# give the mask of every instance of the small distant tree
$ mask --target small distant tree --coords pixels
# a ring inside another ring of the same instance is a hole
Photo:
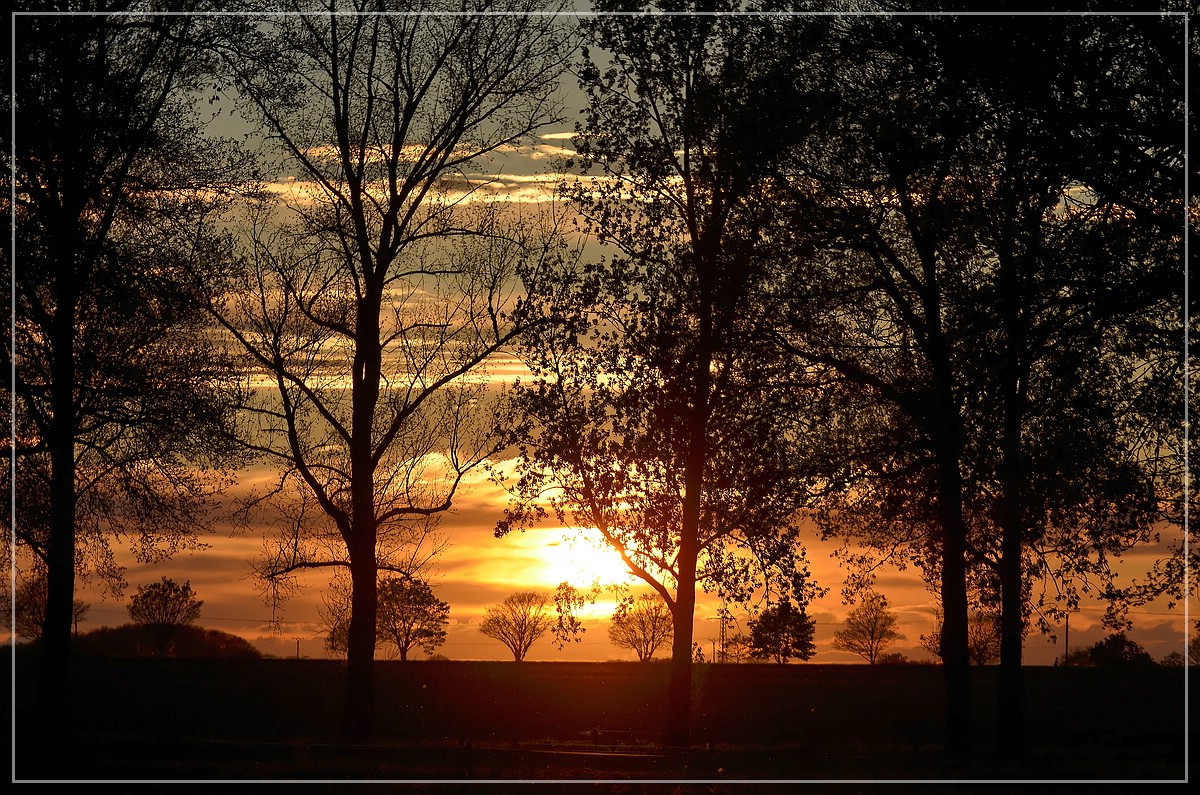
[[[131,599],[127,609],[134,623],[144,625],[158,645],[160,656],[166,656],[170,647],[170,642],[179,627],[191,625],[199,616],[203,601],[197,600],[188,580],[182,585],[164,576],[159,582],[137,588],[137,592]]]
[[[349,584],[344,577],[336,577],[322,598],[322,604],[318,606],[318,614],[326,634],[323,646],[328,657],[346,659],[348,652],[348,637],[351,606],[351,594]]]
[[[995,663],[1000,658],[1001,634],[1001,626],[999,616],[992,612],[976,611],[968,616],[968,647],[970,663],[974,665],[985,665]],[[942,622],[940,609],[935,616],[932,630],[929,635],[921,634],[919,641],[920,646],[938,658],[941,659],[941,638]]]
[[[808,661],[815,653],[815,645],[813,641],[815,623],[802,608],[795,607],[789,600],[768,606],[757,618],[749,623],[751,656],[760,659],[770,659],[782,665],[792,657]]]
[[[449,604],[437,598],[428,584],[419,580],[397,577],[382,578],[378,587],[377,625],[379,641],[395,648],[401,661],[407,661],[409,652],[414,648],[418,648],[428,655],[445,642],[450,609]]]
[[[1165,667],[1184,667],[1184,657],[1181,651],[1172,651],[1163,657],[1159,662],[1159,664]]]
[[[833,649],[850,652],[861,656],[871,664],[875,664],[889,645],[904,636],[897,630],[898,619],[895,613],[889,609],[886,598],[878,594],[870,594],[854,609],[847,616],[845,628],[836,632],[832,644]]]
[[[1189,641],[1187,648],[1188,665],[1196,665],[1200,664],[1200,634],[1193,635]]]
[[[612,616],[608,636],[614,645],[635,651],[640,662],[648,662],[659,648],[673,638],[673,621],[671,612],[657,595],[643,594],[635,600],[622,600]]]
[[[413,648],[419,648],[428,656],[445,641],[450,606],[436,597],[428,584],[421,580],[407,577],[384,577],[378,582],[377,627],[377,646],[389,648],[404,662]],[[345,658],[348,652],[348,636],[351,611],[352,590],[348,577],[335,575],[323,597],[318,613],[326,633],[324,644],[327,656]]]
[[[876,664],[883,665],[890,665],[909,664],[912,662],[907,656],[900,652],[885,652],[877,657]]]
[[[720,655],[719,662],[730,663],[744,663],[751,659],[753,648],[750,636],[744,633],[738,632],[727,638],[723,650]]]
[[[1086,649],[1088,664],[1099,667],[1149,666],[1154,664],[1154,660],[1141,644],[1128,638],[1122,631],[1110,635]]]
[[[515,662],[522,661],[534,643],[546,634],[555,625],[555,618],[549,613],[550,599],[545,593],[527,591],[515,593],[506,598],[500,605],[488,608],[478,630],[483,634],[501,642],[513,653]]]

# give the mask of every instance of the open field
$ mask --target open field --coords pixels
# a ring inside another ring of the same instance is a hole
[[[933,666],[789,665],[698,665],[695,670],[693,746],[687,753],[665,753],[658,744],[668,676],[666,663],[380,662],[377,682],[378,730],[373,744],[349,746],[339,742],[343,667],[339,662],[306,660],[215,661],[83,658],[76,661],[76,712],[59,743],[41,743],[30,733],[35,660],[16,661],[16,780],[168,780],[441,781],[494,780],[699,781],[715,792],[723,781],[1031,781],[1184,780],[1184,672],[1180,669],[1116,670],[1072,668],[1027,668],[1029,754],[1013,763],[992,755],[995,668],[975,669],[978,751],[971,759],[948,759],[941,753],[941,669]]]

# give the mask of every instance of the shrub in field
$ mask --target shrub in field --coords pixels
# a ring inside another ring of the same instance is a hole
[[[263,657],[261,652],[245,639],[225,632],[193,626],[180,626],[173,635],[169,655],[176,658],[232,659],[251,659]],[[114,628],[102,627],[78,636],[75,641],[75,647],[81,654],[102,657],[130,657],[161,656],[158,640],[145,625],[127,624]]]

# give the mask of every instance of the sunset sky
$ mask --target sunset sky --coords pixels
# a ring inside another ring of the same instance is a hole
[[[570,541],[571,534],[553,526],[496,539],[492,532],[507,500],[502,490],[479,475],[462,493],[440,527],[451,545],[437,560],[431,579],[437,595],[451,606],[447,642],[437,652],[453,659],[512,660],[507,648],[477,631],[485,609],[520,589],[551,591],[563,580],[582,587],[598,576],[610,581],[620,577],[620,561],[609,551]],[[127,574],[131,589],[166,576],[190,583],[203,604],[199,625],[245,637],[266,654],[325,658],[317,607],[321,604],[322,582],[317,577],[283,609],[283,633],[274,636],[269,629],[270,610],[257,595],[250,571],[263,539],[252,531],[232,536],[229,522],[219,522],[206,540],[209,548],[154,565],[131,565]],[[830,592],[808,608],[816,622],[817,653],[812,663],[856,663],[862,658],[830,649],[828,643],[851,607],[841,603],[842,570],[829,556],[832,546],[820,544],[811,532],[804,534],[815,579]],[[929,632],[937,597],[925,589],[917,573],[886,571],[879,576],[877,590],[886,596],[900,618],[905,638],[890,648],[916,660],[931,658],[918,644],[920,634]],[[585,632],[581,641],[560,650],[550,636],[534,644],[527,660],[637,660],[633,652],[612,647],[607,638],[607,620],[615,604],[604,597],[584,613]],[[1162,603],[1135,611],[1132,635],[1157,659],[1184,646],[1186,624],[1182,605],[1170,611]],[[108,599],[85,588],[79,596],[92,605],[81,631],[129,622],[123,601]],[[1109,632],[1100,626],[1103,608],[1093,603],[1074,616],[1070,628],[1071,649],[1094,643]],[[695,637],[710,657],[718,635],[716,598],[701,594],[696,612]],[[1060,630],[1057,646],[1034,632],[1026,642],[1026,662],[1031,665],[1051,664],[1065,640]],[[1157,555],[1150,549],[1129,559],[1129,571],[1144,570]],[[669,657],[669,648],[655,656]]]
[[[492,533],[508,499],[502,489],[479,472],[465,482],[440,528],[450,546],[436,559],[429,579],[438,597],[450,604],[448,640],[437,652],[452,659],[507,660],[512,656],[501,643],[482,635],[477,628],[485,609],[519,590],[551,591],[562,580],[583,588],[596,578],[607,584],[621,577],[620,563],[613,552],[570,539],[571,531],[550,526],[498,539]],[[284,607],[281,634],[270,633],[270,613],[251,578],[252,564],[260,553],[264,528],[253,528],[235,535],[228,517],[215,518],[204,550],[181,554],[166,562],[146,566],[128,560],[129,593],[164,576],[189,582],[203,605],[198,625],[243,636],[266,654],[324,658],[324,632],[317,615],[325,581],[316,576]],[[471,176],[492,181],[479,195],[499,197],[533,206],[548,201],[556,176],[545,172],[554,157],[568,152],[578,98],[570,87],[564,87],[569,119],[558,129],[548,129],[526,147],[509,151]],[[842,603],[843,572],[829,555],[833,547],[818,541],[811,527],[803,534],[814,579],[829,592],[807,608],[817,625],[815,663],[862,663],[860,657],[828,648],[830,640],[851,607]],[[884,570],[876,586],[900,617],[904,638],[890,648],[918,661],[931,658],[918,644],[920,634],[930,632],[936,596],[925,589],[917,572]],[[615,604],[604,597],[583,615],[587,630],[581,641],[560,651],[550,636],[533,645],[528,660],[636,660],[636,654],[609,644],[606,622]],[[1157,659],[1186,646],[1185,606],[1168,611],[1163,603],[1134,611],[1132,636]],[[127,623],[126,600],[103,596],[93,585],[81,585],[77,596],[91,605],[81,631]],[[1103,607],[1089,603],[1071,620],[1070,647],[1075,648],[1094,643],[1109,632],[1100,626]],[[695,637],[710,657],[718,634],[716,598],[701,594],[695,617]],[[1033,631],[1026,644],[1026,662],[1047,665],[1063,650],[1064,636],[1060,629],[1057,645]],[[1131,555],[1126,564],[1130,573],[1144,572],[1167,546]],[[304,195],[305,185],[297,180],[279,180],[269,188],[294,200]],[[243,472],[240,489],[263,475]],[[1179,528],[1164,528],[1164,542],[1178,538]],[[238,129],[236,121],[217,132],[228,133]],[[510,375],[501,367],[496,377],[499,381]],[[232,105],[219,108],[227,119]],[[655,656],[669,657],[669,647]],[[739,631],[747,631],[745,614]],[[635,591],[646,589],[630,582]]]

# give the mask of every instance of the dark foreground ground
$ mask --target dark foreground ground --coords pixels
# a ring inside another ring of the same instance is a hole
[[[975,669],[977,750],[965,760],[943,754],[941,669],[933,666],[763,665],[699,665],[695,668],[693,744],[687,752],[666,753],[659,743],[668,672],[666,664],[606,663],[381,662],[377,667],[377,733],[370,745],[339,742],[343,668],[339,662],[299,660],[219,661],[79,658],[75,670],[75,711],[54,739],[37,736],[31,702],[37,677],[34,661],[18,658],[15,682],[14,781],[283,782],[326,784],[403,782],[407,788],[472,787],[539,782],[535,792],[582,784],[612,792],[646,792],[661,785],[669,792],[725,792],[752,787],[845,786],[867,793],[895,783],[970,783],[973,793],[1056,782],[1055,790],[1097,791],[1104,782],[1183,782],[1188,775],[1185,759],[1185,678],[1182,669],[1027,668],[1028,753],[1018,760],[1002,760],[993,753],[995,668]]]

